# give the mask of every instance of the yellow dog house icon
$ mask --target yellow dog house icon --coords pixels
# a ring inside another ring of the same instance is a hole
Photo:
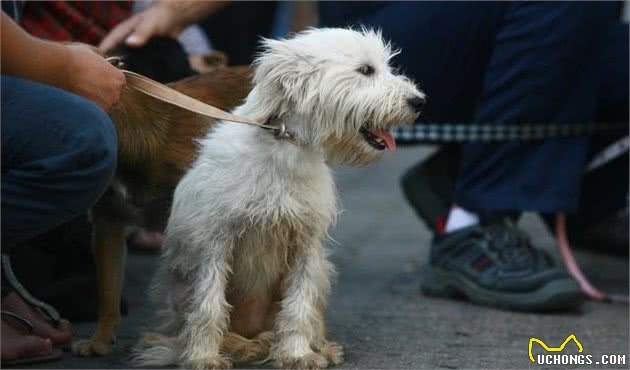
[[[579,353],[583,352],[583,346],[572,332],[564,341],[559,347],[550,347],[546,345],[543,341],[537,338],[530,338],[528,346],[529,357],[532,362],[536,362],[532,353],[532,348],[534,342],[539,344],[545,351],[552,352],[559,352],[563,351],[566,345],[572,340],[576,344]]]

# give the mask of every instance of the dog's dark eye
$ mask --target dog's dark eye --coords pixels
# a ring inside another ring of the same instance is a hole
[[[375,70],[374,69],[371,65],[363,65],[357,69],[358,72],[366,76],[370,76],[370,75],[374,74]]]

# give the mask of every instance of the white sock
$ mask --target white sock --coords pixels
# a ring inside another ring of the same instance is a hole
[[[474,213],[468,211],[456,205],[453,205],[450,211],[445,228],[446,233],[452,232],[466,227],[475,225],[479,224],[479,217]]]

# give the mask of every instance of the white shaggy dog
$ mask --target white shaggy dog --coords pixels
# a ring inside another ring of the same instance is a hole
[[[291,135],[290,139],[277,138],[270,130],[232,123],[220,123],[204,139],[199,157],[177,187],[167,231],[164,255],[157,275],[154,295],[160,306],[162,325],[160,334],[146,334],[136,358],[141,365],[165,365],[174,363],[191,368],[225,368],[236,362],[271,360],[279,367],[322,368],[342,362],[342,347],[326,340],[324,314],[333,267],[328,260],[324,244],[328,229],[336,217],[336,193],[328,162],[358,165],[377,159],[385,148],[394,150],[395,143],[388,131],[393,125],[415,121],[425,97],[408,78],[392,73],[388,62],[395,53],[376,31],[340,29],[312,29],[287,40],[264,40],[264,52],[257,58],[253,90],[234,113],[272,124],[285,124]]]

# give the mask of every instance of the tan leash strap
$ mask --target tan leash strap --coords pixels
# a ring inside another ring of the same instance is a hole
[[[184,94],[176,90],[142,75],[128,70],[121,69],[126,78],[127,86],[143,93],[157,99],[201,115],[226,121],[242,123],[276,131],[276,136],[280,138],[287,138],[291,135],[286,131],[286,127],[282,124],[280,127],[263,124],[248,118],[229,113]],[[106,60],[118,68],[122,66],[120,57],[111,57]]]
[[[217,119],[253,125],[271,129],[279,129],[276,127],[264,125],[248,118],[235,115],[222,110],[193,98],[167,86],[131,71],[121,70],[126,75],[127,86],[137,90],[145,94],[179,107],[205,116]]]

